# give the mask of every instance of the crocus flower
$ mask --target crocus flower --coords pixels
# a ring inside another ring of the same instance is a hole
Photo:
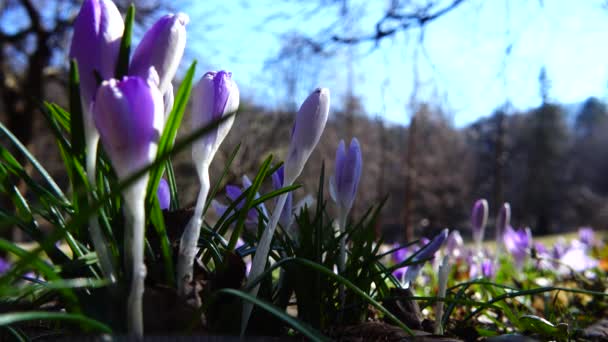
[[[1,257],[0,258],[0,275],[6,273],[11,267],[11,263],[5,259]]]
[[[353,137],[348,152],[345,151],[345,144],[343,140],[340,141],[336,154],[336,163],[334,175],[330,176],[330,193],[332,198],[338,206],[338,218],[337,222],[341,233],[344,233],[346,228],[346,220],[353,203],[356,193],[361,174],[362,160],[360,147],[357,139]],[[340,242],[340,247],[339,270],[344,272],[346,252],[346,236],[343,235]]]
[[[473,207],[471,218],[473,239],[479,249],[483,240],[488,217],[488,213],[489,209],[487,200],[483,199],[478,199],[475,203]]]
[[[583,227],[578,230],[578,232],[579,240],[585,245],[591,247],[595,245],[596,244],[595,235],[593,229],[590,227]]]
[[[194,214],[185,229],[180,240],[179,256],[177,269],[178,273],[178,289],[181,295],[187,295],[187,287],[193,279],[193,265],[196,254],[200,231],[203,219],[203,212],[210,186],[209,175],[209,166],[220,145],[228,133],[234,121],[234,116],[231,116],[194,143],[192,147],[192,155],[201,185],[195,208]],[[204,75],[193,89],[192,112],[192,121],[193,129],[200,129],[220,119],[225,115],[236,112],[239,105],[239,91],[237,85],[232,79],[232,74],[225,71],[208,72]]]
[[[279,223],[284,230],[287,231],[294,239],[293,232],[291,228],[293,221],[293,192],[290,191],[287,196],[284,206],[279,219]],[[284,184],[284,166],[280,166],[272,175],[272,179],[273,187],[276,191],[282,188]]]
[[[151,67],[147,80],[140,77],[125,77],[121,80],[112,79],[103,82],[98,91],[94,107],[94,120],[101,137],[102,143],[119,178],[124,179],[135,171],[142,168],[153,161],[156,155],[156,145],[162,131],[164,120],[162,96],[157,87],[158,77],[155,70]]]
[[[348,152],[345,151],[345,144],[343,140],[340,141],[336,154],[335,174],[330,176],[330,193],[333,200],[337,203],[341,210],[347,212],[351,209],[357,190],[361,174],[362,164],[361,150],[357,138],[352,138]]]
[[[587,254],[587,248],[581,244],[577,245],[575,244],[565,252],[565,254],[560,258],[560,262],[564,265],[568,267],[568,269],[562,269],[560,273],[564,274],[570,272],[570,269],[577,272],[581,272],[597,267],[599,264],[598,260],[591,257]]]
[[[303,170],[305,164],[318,142],[325,127],[329,113],[330,99],[330,93],[328,88],[317,88],[313,93],[308,96],[301,106],[296,116],[295,123],[292,130],[291,140],[285,164],[285,185],[291,185]]]
[[[523,264],[530,248],[531,248],[532,244],[532,236],[531,232],[529,228],[515,230],[509,225],[505,230],[503,235],[503,239],[505,246],[507,250],[513,257],[518,268],[524,265]]]
[[[124,29],[124,25],[121,15],[112,1],[108,0],[85,0],[74,22],[74,31],[69,54],[70,58],[75,59],[78,66],[80,81],[80,98],[83,115],[83,125],[86,153],[86,162],[85,166],[89,182],[94,188],[95,184],[95,172],[99,135],[94,122],[92,108],[100,81],[109,79],[114,76],[120,49],[120,43]],[[112,262],[107,249],[107,244],[99,225],[96,214],[89,217],[89,234],[98,258],[103,275],[112,282],[115,278]]]
[[[237,201],[244,191],[252,185],[250,179],[244,174],[242,181],[243,187],[241,188],[235,185],[228,184],[225,188],[226,196],[233,202]],[[265,206],[262,202],[257,208],[251,208],[248,212],[245,221],[245,226],[250,229],[257,227],[259,220],[259,216],[258,209],[262,212],[265,217],[268,217],[267,211]],[[214,200],[212,201],[212,205],[216,211],[216,214],[221,217],[225,212],[230,207]],[[242,198],[235,207],[238,210],[242,209],[245,204],[245,198]],[[256,192],[254,199],[260,198],[260,194]]]
[[[202,128],[211,124],[228,114],[235,113],[239,105],[239,91],[237,85],[232,79],[232,73],[224,71],[217,72],[208,72],[204,75],[193,89],[192,102],[192,125],[194,130]],[[193,144],[192,153],[193,160],[197,169],[204,168],[208,168],[215,154],[231,128],[234,121],[234,115],[224,121],[218,126],[203,137]]]
[[[74,22],[74,31],[69,54],[70,58],[74,58],[78,64],[80,80],[80,92],[83,111],[84,131],[89,154],[94,154],[96,149],[98,136],[96,132],[90,108],[97,92],[98,84],[97,76],[106,81],[114,76],[120,48],[120,43],[124,29],[124,22],[115,4],[109,0],[85,0]]]
[[[102,83],[98,90],[93,108],[94,120],[100,135],[102,144],[110,159],[119,179],[123,180],[153,161],[156,155],[158,141],[163,128],[164,120],[162,96],[158,88],[158,76],[152,66],[146,79],[135,76],[125,77],[121,80],[112,79]],[[128,224],[125,243],[131,253],[127,254],[133,259],[126,262],[133,267],[131,271],[132,281],[128,301],[128,331],[138,337],[143,336],[143,319],[142,302],[146,269],[144,261],[145,195],[149,174],[145,174],[123,191],[126,220]]]
[[[164,178],[161,178],[157,191],[157,197],[159,201],[160,207],[163,210],[169,209],[170,205],[170,191],[169,186],[167,182]]]
[[[502,249],[503,243],[502,238],[503,234],[508,226],[510,226],[511,213],[511,209],[510,204],[505,202],[501,207],[498,215],[496,221],[496,257],[498,258]]]
[[[464,243],[461,235],[458,230],[452,230],[449,234],[446,242],[445,253],[449,256],[455,260],[459,259],[463,257],[465,253],[464,248]]]
[[[159,75],[159,88],[164,96],[169,96],[167,93],[170,89],[172,98],[172,91],[171,82],[174,77],[184,52],[186,41],[186,31],[185,27],[189,21],[189,16],[183,13],[176,14],[168,14],[159,19],[145,34],[135,51],[129,69],[129,75],[143,76],[152,65],[156,69]]]
[[[423,261],[429,259],[433,258],[435,254],[441,247],[447,238],[449,231],[447,228],[443,230],[436,236],[427,244],[425,245],[413,256],[412,261],[414,263]],[[403,278],[402,283],[407,286],[415,279],[422,268],[423,264],[419,263],[414,265],[409,266]]]
[[[283,186],[291,186],[303,170],[305,164],[318,142],[325,127],[329,113],[330,93],[327,88],[317,88],[303,103],[297,113],[285,164]],[[288,195],[283,193],[278,200],[269,223],[264,231],[257,248],[252,264],[251,272],[246,283],[248,284],[263,272],[267,260],[271,242]],[[243,305],[241,324],[241,335],[244,334],[253,306],[248,302]],[[259,288],[259,284],[252,288],[250,294],[256,298]]]
[[[400,248],[391,253],[391,258],[392,262],[396,265],[401,263],[405,261],[411,254],[408,247],[402,247],[397,243],[392,245],[391,249]],[[393,275],[397,279],[402,279],[408,266],[404,266],[393,271]]]

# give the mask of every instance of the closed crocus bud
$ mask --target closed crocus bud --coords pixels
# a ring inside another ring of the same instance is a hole
[[[74,22],[74,31],[69,56],[77,61],[80,77],[80,90],[83,107],[87,112],[96,93],[98,84],[96,72],[103,80],[113,78],[120,49],[120,43],[124,29],[123,20],[117,8],[111,0],[85,0]]]
[[[123,179],[132,173],[144,167],[153,161],[156,155],[157,145],[163,126],[164,120],[162,95],[157,87],[158,77],[155,71],[152,67],[147,78],[128,76],[119,81],[114,79],[103,82],[98,91],[94,107],[94,120],[101,137],[101,141],[110,159],[119,178]]]
[[[353,137],[348,151],[345,151],[345,144],[343,140],[340,141],[336,154],[336,163],[334,175],[330,176],[330,194],[333,199],[344,212],[349,212],[352,207],[360,179],[362,166],[362,160],[360,147],[357,139]]]
[[[176,72],[183,55],[186,43],[186,31],[185,27],[189,21],[189,17],[183,13],[176,14],[168,14],[159,19],[145,34],[140,43],[134,52],[131,64],[129,68],[129,74],[141,76],[145,75],[148,69],[152,66],[156,69],[159,75],[159,87],[162,94],[166,93]]]
[[[511,212],[511,208],[509,203],[503,203],[497,218],[496,221],[496,229],[497,243],[497,247],[500,247],[500,238],[505,231],[508,226],[510,226]]]
[[[330,102],[330,93],[328,88],[317,88],[302,104],[296,116],[295,123],[292,132],[291,140],[287,157],[285,163],[285,184],[291,185],[302,171],[306,162],[319,141],[326,124],[329,112]]]
[[[159,201],[160,207],[162,210],[169,209],[171,200],[170,195],[170,191],[169,186],[167,182],[164,178],[161,178],[157,191],[157,197]]]
[[[236,112],[239,105],[239,91],[237,85],[232,79],[232,73],[224,71],[217,72],[207,72],[197,84],[193,90],[192,101],[192,121],[193,129],[199,129],[208,125],[228,114]],[[224,121],[216,128],[205,135],[204,137],[193,144],[192,155],[193,159],[199,168],[210,164],[217,150],[231,128],[234,121],[234,115]]]
[[[479,247],[483,240],[485,229],[487,223],[488,215],[488,204],[487,200],[483,199],[478,199],[475,203],[473,207],[471,219],[472,221],[472,227],[473,239]]]

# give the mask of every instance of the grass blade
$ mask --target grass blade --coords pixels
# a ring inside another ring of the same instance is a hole
[[[112,333],[111,328],[103,323],[80,314],[76,314],[59,312],[31,311],[26,312],[16,312],[5,314],[0,314],[0,326],[7,326],[11,324],[28,321],[38,320],[49,321],[62,321],[76,323],[93,331],[96,331],[104,333]]]

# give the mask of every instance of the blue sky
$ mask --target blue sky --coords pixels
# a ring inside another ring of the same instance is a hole
[[[517,109],[525,109],[539,105],[538,76],[541,67],[545,65],[552,83],[551,99],[563,103],[580,102],[590,96],[605,97],[608,83],[608,19],[608,9],[602,8],[602,1],[546,0],[468,0],[465,4],[426,27],[422,44],[418,43],[419,31],[413,30],[382,42],[375,50],[365,44],[353,48],[354,93],[362,98],[366,111],[371,115],[381,115],[391,123],[407,123],[409,116],[408,108],[414,83],[414,70],[418,71],[418,100],[439,103],[446,109],[457,126],[463,126],[491,113],[494,109],[508,101]],[[277,87],[281,86],[279,78],[264,67],[267,59],[275,56],[280,48],[280,34],[289,31],[302,31],[318,37],[319,31],[335,21],[337,8],[329,7],[315,12],[318,1],[294,2],[222,0],[201,2],[196,5],[176,6],[190,15],[188,44],[191,52],[183,64],[188,65],[193,56],[199,60],[199,75],[206,69],[231,69],[241,89],[242,96],[276,109],[279,102]],[[332,100],[337,106],[345,92],[347,49],[343,47],[332,61],[328,61],[316,76],[318,85],[330,87]],[[355,32],[369,32],[386,1],[352,1],[352,8],[362,16],[351,29]]]

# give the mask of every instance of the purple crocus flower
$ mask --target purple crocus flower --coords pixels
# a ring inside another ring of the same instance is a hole
[[[483,199],[478,199],[475,203],[472,210],[471,220],[472,224],[472,231],[473,239],[478,247],[479,249],[483,240],[488,217],[488,213],[489,209],[487,200]]]
[[[124,77],[121,81],[113,79],[103,82],[98,91],[94,105],[94,120],[100,135],[102,143],[118,175],[122,179],[126,178],[129,174],[145,166],[154,160],[158,141],[164,124],[162,96],[157,88],[158,76],[152,67],[147,80],[139,77]]]
[[[561,256],[560,261],[563,265],[567,266],[570,268],[561,270],[561,273],[569,273],[571,269],[577,272],[581,272],[597,267],[599,264],[598,260],[591,257],[587,254],[587,249],[583,244],[575,245],[570,248]]]
[[[189,16],[183,13],[176,14],[168,14],[159,19],[145,34],[140,43],[134,52],[129,70],[129,74],[143,77],[149,68],[153,66],[157,71],[159,75],[159,88],[164,97],[171,96],[173,91],[171,84],[183,55],[186,43],[186,31],[185,27],[189,21]],[[167,94],[170,90],[171,95]]]
[[[441,247],[446,240],[448,236],[449,230],[446,228],[437,235],[427,244],[421,247],[421,249],[413,256],[412,261],[414,263],[432,258],[433,258],[435,254]],[[402,283],[407,286],[409,284],[415,279],[422,268],[423,264],[419,262],[419,264],[409,266],[403,278]]]
[[[94,120],[104,147],[119,178],[123,180],[138,170],[151,163],[156,156],[158,141],[164,125],[164,118],[162,96],[158,88],[158,75],[152,66],[146,79],[136,76],[128,76],[120,80],[113,79],[103,82],[98,90],[93,107]],[[130,249],[127,262],[131,264],[131,287],[127,303],[128,311],[128,331],[139,337],[143,336],[143,298],[146,270],[144,261],[145,191],[148,181],[147,173],[123,191],[125,214],[129,224],[125,242]]]
[[[593,229],[590,227],[583,227],[578,230],[578,232],[579,240],[585,245],[589,247],[593,247],[596,243],[595,236]]]
[[[283,229],[287,231],[292,235],[293,232],[290,229],[293,223],[293,192],[289,192],[279,219],[279,223]],[[281,189],[284,185],[284,166],[280,166],[272,175],[273,189],[277,190]]]
[[[157,191],[157,197],[159,201],[160,207],[163,210],[169,209],[170,205],[170,191],[169,186],[167,182],[164,178],[161,178]]]
[[[529,228],[515,230],[509,225],[505,230],[503,235],[503,239],[505,246],[507,250],[513,257],[518,268],[522,267],[529,250],[532,245],[532,236],[531,232]]]
[[[361,174],[362,166],[362,160],[360,147],[357,138],[352,138],[348,152],[345,149],[345,144],[343,140],[340,141],[336,154],[335,174],[330,176],[330,194],[332,198],[338,205],[341,211],[347,214],[352,207],[357,190]]]
[[[496,219],[496,249],[497,247],[496,257],[498,258],[501,252],[503,244],[502,238],[503,234],[508,226],[510,226],[511,213],[511,209],[510,204],[505,202],[501,207],[498,215]]]
[[[204,75],[193,89],[192,112],[192,121],[193,129],[200,129],[222,118],[224,115],[236,112],[239,105],[239,91],[237,85],[232,79],[232,73],[224,71],[217,72],[208,72]],[[208,168],[217,150],[229,131],[234,121],[234,116],[232,116],[196,142],[193,146],[192,155],[197,168]]]
[[[395,265],[404,262],[411,254],[408,247],[404,247],[400,248],[402,246],[397,243],[392,245],[391,249],[399,248],[391,254],[391,260]],[[393,275],[394,275],[396,279],[402,279],[408,266],[404,266],[393,271]]]
[[[328,88],[318,88],[311,94],[310,94],[302,104],[296,116],[295,123],[292,130],[291,140],[285,164],[285,184],[290,186],[301,173],[307,160],[316,146],[324,130],[328,118],[330,103],[330,93]]]
[[[456,260],[462,258],[465,254],[464,247],[464,243],[461,235],[458,230],[452,230],[448,236],[446,243],[445,252],[448,256]]]
[[[496,267],[493,258],[488,257],[485,252],[484,254],[476,257],[475,255],[471,254],[468,256],[470,266],[469,273],[469,278],[473,279],[478,277],[493,278],[496,273]],[[481,260],[475,260],[476,258]]]
[[[113,78],[115,71],[120,48],[120,43],[124,29],[124,22],[115,4],[109,0],[85,0],[74,22],[74,31],[69,54],[70,58],[74,58],[78,64],[80,80],[80,89],[81,101],[84,113],[84,128],[87,139],[91,139],[91,134],[97,137],[90,108],[97,92],[98,83],[96,74],[104,80]]]
[[[245,174],[242,179],[243,188],[230,184],[225,187],[226,196],[233,202],[235,202],[242,195],[244,191],[252,185],[248,177]],[[252,207],[247,213],[245,224],[246,228],[251,229],[257,227],[259,220],[259,216],[258,209]],[[214,200],[212,204],[218,216],[222,216],[228,208],[229,206],[220,203]],[[245,204],[245,198],[239,201],[235,208],[238,210],[242,209]],[[264,204],[260,204],[258,207],[261,212],[267,217],[268,216],[266,208]],[[256,193],[254,198],[256,199],[260,197],[260,193]]]
[[[0,257],[0,275],[6,273],[11,267],[11,263],[5,259]]]

